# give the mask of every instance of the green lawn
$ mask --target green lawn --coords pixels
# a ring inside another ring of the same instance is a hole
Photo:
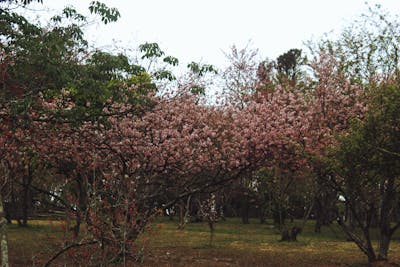
[[[366,258],[353,243],[348,241],[337,226],[324,227],[321,234],[313,234],[313,221],[309,221],[303,232],[298,237],[298,242],[279,242],[280,234],[269,224],[259,224],[257,220],[252,220],[250,224],[244,225],[236,218],[221,221],[216,224],[213,246],[210,246],[210,236],[208,227],[206,223],[196,223],[188,224],[184,230],[177,230],[177,221],[171,221],[167,218],[160,218],[154,222],[138,243],[140,247],[145,246],[144,266],[294,266],[365,266]],[[62,245],[58,239],[63,236],[58,222],[38,221],[31,221],[31,225],[26,228],[21,228],[14,225],[9,225],[9,241],[11,266],[41,266],[43,259],[53,254],[56,249]],[[400,233],[398,233],[391,245],[390,258],[391,266],[400,266]]]

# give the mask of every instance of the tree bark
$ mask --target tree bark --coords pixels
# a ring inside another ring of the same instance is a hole
[[[23,191],[22,216],[22,222],[21,226],[22,226],[26,227],[28,224],[28,217],[30,202],[29,185],[24,185]]]
[[[210,231],[210,247],[214,246],[213,245],[214,235],[215,228],[214,227],[214,221],[210,220],[208,220],[208,223]]]
[[[245,224],[249,224],[249,212],[250,206],[249,201],[247,196],[243,196],[242,198],[241,205],[241,213],[242,223]]]
[[[77,210],[76,215],[75,226],[73,226],[73,228],[74,238],[78,238],[80,230],[81,220],[81,215],[79,210]]]
[[[260,206],[260,224],[265,224],[267,219],[266,208],[264,203],[263,202]]]
[[[71,244],[57,252],[54,256],[45,263],[44,267],[48,267],[52,265],[50,264],[55,260],[61,255],[67,251],[73,248],[78,247],[95,244],[96,243],[98,243],[98,241],[94,240],[92,241],[83,242],[79,243],[75,243]]]
[[[378,251],[378,260],[388,260],[388,254],[389,246],[392,234],[390,223],[390,217],[392,209],[394,208],[393,203],[393,198],[395,197],[394,192],[394,179],[387,179],[383,185],[382,189],[383,195],[380,205],[380,218],[379,222],[380,236]]]
[[[30,189],[30,185],[32,184],[33,176],[33,168],[31,164],[29,164],[28,167],[28,172],[27,174],[23,176],[23,188],[22,209],[22,222],[21,226],[25,226],[24,227],[28,226],[28,220],[29,210],[31,206],[32,202],[32,199]]]
[[[395,208],[394,204],[395,194],[395,188],[394,190],[395,182],[395,178],[389,178],[383,182],[382,187],[383,195],[382,200],[380,204],[380,221],[379,219],[380,237],[378,251],[378,260],[388,260],[388,252],[391,239],[395,229],[391,229],[391,215],[393,211],[394,213]]]
[[[337,221],[338,223],[346,234],[360,249],[368,258],[368,262],[373,262],[377,260],[377,258],[374,250],[370,242],[366,245],[362,240],[362,239],[357,236],[354,232],[346,223],[342,221],[340,217],[339,217]]]
[[[85,217],[85,216],[87,209],[87,184],[83,177],[79,174],[78,174],[76,178],[77,188],[77,192],[76,192],[78,199],[78,206],[76,212],[76,224],[73,228],[74,233],[74,237],[77,238],[78,237],[80,232],[80,228],[82,221]]]
[[[179,205],[179,222],[178,229],[179,229],[183,230],[189,220],[190,210],[190,206],[191,196],[188,196],[185,204],[182,199],[181,202]]]
[[[378,260],[382,260],[386,261],[388,258],[388,253],[391,237],[385,233],[386,234],[382,234],[382,232],[380,238],[379,243],[378,256]]]
[[[7,231],[7,221],[5,217],[3,201],[0,193],[0,239],[1,259],[1,267],[9,267],[8,250]]]

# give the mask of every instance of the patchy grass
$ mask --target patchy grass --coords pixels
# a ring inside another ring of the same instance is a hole
[[[302,233],[298,237],[298,242],[280,242],[280,233],[269,224],[259,224],[257,220],[251,220],[251,224],[243,225],[239,219],[234,218],[219,222],[216,225],[213,246],[210,246],[210,235],[207,223],[196,223],[188,224],[184,230],[177,230],[177,222],[171,221],[167,218],[160,218],[154,222],[147,232],[142,235],[137,245],[146,247],[143,267],[155,266],[269,266],[348,266],[357,267],[366,266],[366,258],[359,250],[353,242],[349,242],[337,226],[323,227],[321,234],[314,234],[313,229],[313,221],[309,221]],[[36,221],[31,221],[29,227],[24,228],[13,225],[9,225],[9,241],[11,266],[41,266],[56,250],[62,246],[63,232],[62,222]],[[390,261],[400,267],[400,233],[398,232],[391,244]]]
[[[149,252],[143,266],[194,266],[355,266],[365,266],[366,258],[360,251],[353,242],[346,241],[346,237],[337,226],[323,227],[321,235],[313,233],[314,221],[309,221],[302,233],[298,237],[298,242],[280,242],[280,233],[271,224],[259,224],[257,220],[252,220],[250,224],[244,226],[239,219],[229,219],[216,224],[213,246],[209,246],[210,235],[207,223],[198,223],[188,224],[184,230],[177,230],[177,224],[163,217],[154,223],[151,229],[145,236],[151,240],[148,248]],[[400,245],[398,233],[391,245],[390,257],[391,261],[400,265]]]
[[[54,252],[55,248],[62,245],[60,240],[62,239],[63,233],[61,225],[64,224],[60,221],[32,220],[27,227],[18,227],[15,223],[7,226],[8,233],[9,255],[11,266],[34,266],[36,265],[41,266],[43,262],[43,259],[47,259]]]

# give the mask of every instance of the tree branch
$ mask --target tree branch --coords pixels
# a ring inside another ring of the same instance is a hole
[[[91,240],[91,241],[76,243],[71,244],[66,247],[62,249],[58,252],[48,261],[47,262],[44,266],[45,267],[49,267],[51,263],[55,260],[61,255],[70,249],[77,247],[94,244],[98,242],[97,240]]]
[[[393,152],[385,149],[383,148],[377,148],[378,150],[384,153],[388,154],[392,156],[399,157],[400,159],[400,153]]]
[[[356,244],[361,250],[363,252],[368,256],[369,255],[367,247],[365,245],[361,239],[349,229],[349,227],[344,223],[340,217],[337,220],[338,223],[351,240],[353,240]]]

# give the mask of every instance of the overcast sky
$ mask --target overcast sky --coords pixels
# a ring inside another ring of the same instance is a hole
[[[126,48],[133,48],[144,42],[157,42],[167,54],[172,55],[184,62],[193,61],[199,61],[220,66],[225,62],[223,51],[228,51],[230,46],[236,44],[239,48],[243,47],[250,41],[252,47],[260,49],[260,54],[263,58],[267,57],[272,59],[292,48],[302,48],[303,42],[320,36],[324,33],[341,29],[367,10],[365,0],[263,0],[201,0],[197,1],[189,0],[103,0],[108,6],[118,8],[121,14],[119,22],[107,25],[101,24],[89,28],[87,35],[88,39],[95,42],[96,46],[109,47],[116,44]],[[44,5],[53,9],[60,9],[66,5],[72,5],[86,15],[90,0],[80,0],[70,1],[58,0],[56,1],[44,1]],[[393,14],[400,14],[400,0],[389,0],[373,1],[368,1],[370,6],[379,3]]]

